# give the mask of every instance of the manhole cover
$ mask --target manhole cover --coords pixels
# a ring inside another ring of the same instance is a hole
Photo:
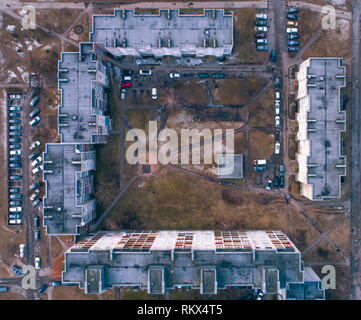
[[[75,27],[74,32],[77,34],[81,34],[83,31],[83,27],[80,25],[79,25]]]

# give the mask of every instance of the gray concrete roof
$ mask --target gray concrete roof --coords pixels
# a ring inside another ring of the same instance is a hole
[[[307,70],[307,74],[302,70],[298,73],[299,89],[298,93],[299,103],[299,113],[296,118],[299,122],[299,129],[298,138],[300,142],[299,154],[301,154],[300,162],[302,163],[302,155],[307,156],[307,168],[305,168],[305,163],[300,165],[300,176],[302,181],[312,185],[313,199],[334,198],[340,197],[341,190],[340,181],[340,177],[346,174],[345,162],[344,158],[341,154],[340,143],[340,133],[346,129],[346,117],[345,112],[340,110],[340,88],[345,86],[345,78],[336,78],[337,75],[346,75],[345,69],[339,65],[341,59],[337,58],[310,58]]]
[[[165,288],[173,288],[182,285],[200,289],[202,285],[201,280],[201,272],[205,270],[215,270],[215,273],[203,275],[204,280],[203,289],[207,292],[213,291],[215,284],[212,275],[216,275],[217,288],[223,289],[227,286],[247,286],[261,288],[265,288],[264,279],[268,279],[268,288],[273,291],[277,289],[279,280],[279,288],[285,288],[288,282],[303,282],[303,273],[301,269],[301,256],[298,250],[287,251],[263,248],[244,251],[231,250],[219,251],[209,246],[201,247],[197,245],[194,250],[176,250],[176,245],[171,249],[166,241],[163,248],[152,249],[124,250],[119,249],[118,245],[125,239],[135,244],[147,242],[146,237],[150,233],[146,232],[136,239],[128,236],[132,232],[119,231],[115,232],[100,232],[81,241],[66,252],[65,257],[65,268],[63,274],[63,282],[79,283],[83,288],[87,268],[91,266],[104,266],[104,288],[111,288],[115,286],[139,286],[145,290],[152,281],[153,286],[150,291],[155,291],[159,292],[161,284],[161,274],[151,274],[153,279],[149,282],[149,268],[164,268]],[[185,233],[181,231],[155,231],[151,234],[157,238],[159,234],[164,240],[164,234]],[[259,237],[262,231],[247,232],[250,239],[254,236]],[[194,230],[186,233],[203,234],[209,234],[213,231],[200,231]],[[278,274],[268,270],[268,276],[264,275],[268,267],[278,270]],[[263,232],[266,239],[268,233]],[[153,244],[157,241],[152,238]],[[285,241],[289,241],[285,235]]]
[[[94,205],[93,200],[82,205],[79,205],[77,199],[78,190],[76,189],[77,185],[77,173],[84,171],[95,169],[95,162],[91,165],[90,161],[85,159],[85,170],[82,161],[82,154],[75,152],[76,145],[70,144],[46,144],[46,150],[43,154],[43,164],[44,166],[43,177],[46,187],[46,193],[43,199],[44,226],[47,228],[47,234],[77,234],[76,227],[81,224],[84,207],[85,206],[91,211]]]
[[[95,98],[96,94],[102,95],[102,86],[97,83],[97,62],[92,60],[91,52],[92,48],[92,44],[82,43],[80,46],[80,52],[62,52],[59,63],[58,86],[61,93],[61,103],[59,107],[59,114],[58,121],[59,125],[58,130],[63,142],[68,143],[92,143],[96,142],[92,136],[100,134],[108,135],[105,128],[102,133],[98,126],[93,124],[99,124],[102,120],[102,109],[94,108],[96,99]]]
[[[219,154],[218,157],[218,178],[227,179],[242,179],[243,177],[243,155],[241,154]]]
[[[216,14],[214,20],[212,17],[212,10],[205,10],[204,15],[179,14],[179,10],[160,10],[159,15],[141,14],[137,14],[132,10],[115,10],[114,15],[93,15],[93,20],[92,31],[90,35],[90,42],[103,43],[107,49],[116,56],[129,55],[133,56],[142,55],[152,55],[160,57],[165,55],[180,56],[183,54],[194,54],[198,56],[212,55],[219,56],[230,54],[233,46],[233,17],[232,13],[224,14],[223,10],[215,10]],[[121,44],[125,38],[127,42],[126,48]],[[216,39],[216,48],[213,48],[213,44],[212,39]],[[203,40],[207,38],[207,47],[204,47]],[[168,39],[171,39],[172,45],[168,47]],[[168,13],[170,13],[170,19],[168,19]],[[123,20],[124,12],[126,18]],[[158,44],[161,38],[161,45]]]

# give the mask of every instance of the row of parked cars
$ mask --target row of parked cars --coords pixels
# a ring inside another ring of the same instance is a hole
[[[123,70],[123,78],[121,84],[121,89],[120,87],[121,93],[121,99],[124,100],[126,96],[126,89],[132,87],[132,70]],[[152,71],[150,70],[139,70],[139,75],[144,76],[150,76],[152,73]],[[152,99],[155,100],[158,98],[157,93],[157,88],[153,87],[151,93]]]
[[[8,128],[9,126],[8,136],[9,156],[8,160],[9,174],[9,184],[8,205],[9,209],[8,214],[8,225],[18,225],[22,224],[22,203],[21,182],[22,174],[21,176],[22,160],[21,156],[22,154],[21,144],[22,130],[23,129],[20,117],[21,116],[22,106],[20,105],[22,96],[21,94],[10,94],[8,99],[9,107]]]
[[[298,8],[291,7],[287,9],[287,16],[286,14],[287,22],[286,21],[287,29],[286,27],[287,34],[287,38],[288,52],[299,52],[299,45],[300,45],[298,29],[299,24],[298,21],[298,12],[299,12]]]
[[[268,52],[269,51],[267,35],[268,29],[268,18],[267,14],[261,13],[259,13],[255,15],[255,39],[256,47],[257,51],[264,51]]]
[[[285,170],[284,165],[280,165],[279,168],[279,172],[277,175],[277,168],[275,168],[274,175],[274,179],[269,179],[266,185],[266,189],[269,190],[273,188],[283,188],[285,184],[284,172]]]

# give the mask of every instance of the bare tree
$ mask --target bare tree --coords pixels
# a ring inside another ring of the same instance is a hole
[[[162,104],[166,107],[164,108],[169,112],[178,109],[181,105],[181,100],[174,89],[175,88],[170,88],[167,93],[162,100]]]

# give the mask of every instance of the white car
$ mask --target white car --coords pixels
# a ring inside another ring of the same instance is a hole
[[[276,102],[275,105],[275,114],[278,115],[280,114],[280,104]]]
[[[157,99],[157,88],[152,88],[152,99],[155,99],[153,100]]]
[[[18,206],[19,207],[11,207],[9,208],[9,212],[22,212],[22,207]]]
[[[33,201],[34,201],[37,196],[40,192],[39,188],[38,190],[37,188],[34,193],[30,196],[30,200]]]
[[[178,73],[170,73],[170,78],[180,78],[180,74]]]
[[[255,26],[255,31],[258,32],[267,32],[268,30],[268,28],[264,26],[257,26],[256,28]]]
[[[261,19],[266,20],[267,18],[267,14],[255,14],[256,19]]]
[[[8,224],[11,225],[20,225],[22,222],[22,220],[20,219],[9,219]]]
[[[36,117],[32,119],[29,123],[31,126],[35,126],[40,120],[41,119],[40,116],[36,116]]]
[[[25,251],[26,245],[24,244],[20,244],[19,249],[20,247],[20,256],[22,259],[25,255]]]
[[[298,28],[288,28],[286,29],[287,33],[291,34],[289,33],[298,33]]]
[[[277,142],[275,144],[275,154],[279,154],[280,152],[280,144],[281,143]]]
[[[121,99],[124,100],[126,96],[126,89],[121,89]]]
[[[38,270],[41,268],[41,264],[40,257],[35,257],[35,269]]]
[[[278,100],[281,98],[281,93],[278,91],[276,91],[275,94],[275,99]]]
[[[32,168],[32,173],[35,174],[39,173],[42,169],[42,167],[40,164],[39,166],[33,169]]]
[[[35,141],[29,148],[31,150],[32,150],[40,146],[40,144],[41,144],[39,140]]]
[[[31,166],[34,167],[38,165],[42,160],[42,157],[40,156],[38,156],[35,160],[31,162]]]
[[[280,116],[276,115],[275,118],[275,125],[276,127],[280,127]]]
[[[149,76],[153,73],[152,72],[151,70],[140,70],[139,73],[141,75],[147,75]]]
[[[10,151],[10,155],[21,155],[22,153],[23,152],[19,149],[15,149],[17,150],[12,150]]]

